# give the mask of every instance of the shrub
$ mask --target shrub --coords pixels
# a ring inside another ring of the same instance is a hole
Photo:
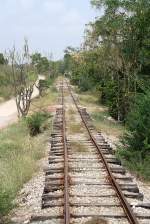
[[[147,154],[148,153],[150,153],[150,115],[149,117],[150,109],[150,91],[149,91],[144,94],[140,94],[136,99],[131,111],[128,116],[127,121],[127,127],[128,131],[125,135],[123,139],[123,143],[126,147],[126,149],[133,151],[140,151],[142,154],[143,159]]]
[[[26,118],[27,125],[29,129],[31,137],[32,136],[34,136],[40,133],[45,129],[47,128],[47,124],[46,121],[52,116],[49,113],[45,112],[38,112],[34,114],[29,117]]]
[[[150,179],[150,162],[150,115],[150,91],[148,91],[144,94],[140,94],[136,99],[131,111],[128,115],[127,122],[127,128],[128,130],[123,137],[122,142],[123,146],[122,148],[118,150],[118,153],[121,158],[123,158],[125,164],[132,170],[136,171],[136,173],[140,176],[144,177],[146,179]]]

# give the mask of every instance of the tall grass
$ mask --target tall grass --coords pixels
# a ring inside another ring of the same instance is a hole
[[[26,181],[27,181],[31,178],[33,174],[37,169],[37,161],[43,157],[45,153],[44,148],[47,137],[45,133],[33,138],[29,135],[29,131],[24,121],[20,121],[19,123],[12,125],[6,129],[2,130],[0,133],[0,216],[6,214],[13,206],[12,202],[15,197],[17,193]]]

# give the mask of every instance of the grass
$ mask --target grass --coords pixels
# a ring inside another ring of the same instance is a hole
[[[42,110],[40,109],[44,110],[48,108],[48,106],[50,106],[56,104],[57,96],[58,98],[58,93],[55,87],[51,86],[53,87],[51,87],[46,91],[44,96],[42,97],[38,97],[32,100],[31,107],[30,106],[30,111],[31,113],[37,111],[41,110],[40,111]]]
[[[23,185],[26,182],[30,179],[35,171],[37,171],[37,160],[41,159],[45,154],[44,147],[49,136],[45,133],[33,138],[29,135],[29,131],[24,121],[20,121],[19,123],[12,125],[4,130],[0,134],[0,178],[1,179],[0,186],[0,214],[3,215],[7,213],[13,206],[12,202],[16,195]]]
[[[69,144],[71,144],[71,147],[74,151],[79,152],[86,152],[86,148],[84,144],[80,141],[81,142],[73,141]]]
[[[121,124],[111,119],[110,118],[109,114],[108,114],[107,110],[103,111],[99,111],[93,112],[91,113],[91,117],[92,117],[94,121],[94,126],[95,124],[96,128],[109,135],[112,135],[118,138],[123,135],[124,131],[125,131],[125,127]]]
[[[96,94],[97,93],[86,92],[85,94],[81,93],[83,94],[79,94],[79,100],[81,104],[81,105],[86,106],[90,104],[91,105],[95,104],[96,106],[98,104],[99,100]]]

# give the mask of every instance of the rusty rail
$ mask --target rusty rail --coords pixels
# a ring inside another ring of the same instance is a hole
[[[63,117],[62,132],[63,140],[64,156],[64,222],[65,224],[69,224],[70,222],[70,217],[69,200],[69,188],[68,171],[68,155],[67,151],[66,136],[66,128],[65,115],[64,100],[64,96],[63,81],[62,83],[62,109]]]
[[[106,160],[96,140],[92,134],[84,118],[76,101],[72,93],[70,86],[69,87],[67,80],[66,83],[69,91],[71,95],[75,105],[78,111],[85,126],[89,135],[91,140],[97,149],[99,153],[104,165],[109,177],[110,182],[118,197],[126,215],[129,222],[129,223],[134,224],[139,224],[139,223],[129,204],[124,195],[120,187],[116,181],[114,177]]]

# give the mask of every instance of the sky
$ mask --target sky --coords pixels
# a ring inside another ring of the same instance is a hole
[[[90,6],[90,0],[0,0],[0,25],[1,29],[0,50],[2,52],[5,50],[10,49],[15,44],[16,47],[19,48],[23,45],[25,36],[28,39],[29,47],[33,53],[35,51],[39,51],[44,54],[48,54],[52,53],[54,59],[59,59],[63,57],[63,53],[64,49],[68,46],[79,47],[83,40],[85,25],[94,20],[98,12]]]

